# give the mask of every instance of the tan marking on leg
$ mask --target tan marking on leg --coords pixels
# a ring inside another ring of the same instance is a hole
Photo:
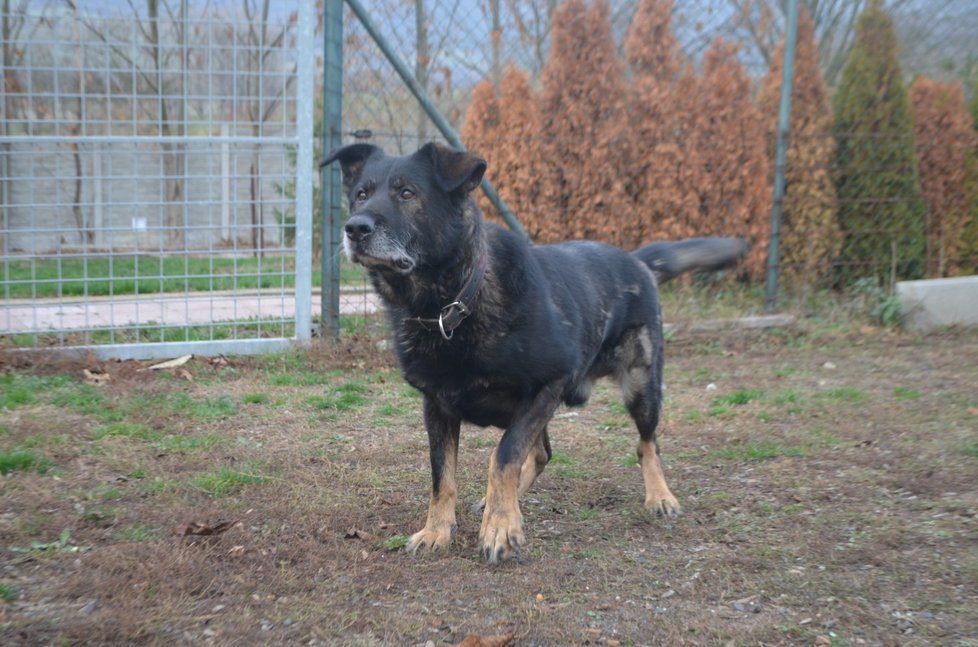
[[[539,443],[532,448],[521,468],[518,489],[518,497],[522,498],[543,471],[548,461],[545,449]]]
[[[430,499],[426,523],[423,529],[411,536],[406,547],[407,551],[413,553],[420,549],[439,550],[450,546],[456,526],[456,508],[457,494],[456,473],[457,447],[446,452],[443,474],[438,493],[432,492]]]
[[[648,441],[640,441],[637,452],[639,457],[645,488],[645,508],[661,516],[670,516],[678,514],[681,510],[679,502],[671,492],[665,480],[655,443]]]
[[[537,445],[531,452],[523,464],[520,471],[518,490],[518,499],[523,497],[543,471],[548,461],[546,453],[542,446]],[[486,498],[482,498],[480,501],[470,506],[472,512],[481,514],[485,510]]]
[[[479,535],[482,546],[482,553],[486,561],[495,564],[508,558],[518,551],[525,540],[522,528],[522,516],[518,502],[518,487],[521,465],[508,465],[501,472],[496,465],[496,450],[490,459],[485,509]]]

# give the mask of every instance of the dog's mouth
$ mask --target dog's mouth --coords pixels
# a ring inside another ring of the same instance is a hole
[[[392,244],[379,246],[368,241],[358,243],[353,241],[349,237],[345,237],[343,243],[344,249],[349,260],[370,269],[387,269],[403,275],[411,273],[416,265],[416,260],[400,247]]]

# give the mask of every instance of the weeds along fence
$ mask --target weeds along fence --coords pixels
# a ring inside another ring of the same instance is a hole
[[[103,355],[134,356],[256,351],[308,340],[319,326],[336,333],[343,315],[365,316],[377,310],[364,276],[340,262],[339,246],[344,212],[336,167],[314,177],[315,159],[337,145],[361,141],[406,154],[430,139],[456,141],[486,157],[497,200],[479,197],[487,217],[501,221],[508,210],[535,243],[590,237],[632,249],[650,241],[704,235],[742,235],[753,244],[739,278],[761,286],[771,263],[772,211],[780,213],[775,271],[782,307],[827,288],[885,292],[898,279],[973,273],[978,267],[978,168],[975,137],[978,17],[970,0],[854,0],[800,4],[792,59],[793,82],[780,199],[773,194],[788,4],[773,0],[470,0],[245,2],[39,3],[3,2],[3,95],[0,101],[0,337],[4,346],[94,348]]]

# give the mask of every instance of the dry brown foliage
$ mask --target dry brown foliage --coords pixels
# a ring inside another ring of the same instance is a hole
[[[623,82],[624,62],[618,57],[610,23],[608,0],[597,0],[588,8],[582,0],[568,0],[557,8],[553,20],[550,57],[542,73],[542,88],[539,100],[540,140],[537,149],[541,165],[538,175],[540,209],[529,229],[537,231],[540,242],[574,239],[601,240],[616,244],[622,244],[621,228],[632,219],[631,201],[626,191],[620,161],[628,134],[625,128],[627,86]]]
[[[653,241],[707,235],[730,235],[746,238],[753,248],[744,268],[753,274],[762,271],[766,259],[770,202],[770,164],[765,153],[765,134],[746,71],[736,58],[736,49],[718,40],[704,57],[704,76],[697,76],[680,53],[670,27],[672,0],[642,0],[625,41],[626,62],[617,53],[606,0],[598,0],[589,7],[581,0],[569,0],[559,6],[554,16],[549,59],[542,73],[540,91],[535,96],[525,73],[510,68],[497,94],[487,81],[476,89],[463,132],[467,145],[488,159],[491,178],[533,239],[542,243],[573,239],[599,240],[631,249]]]
[[[779,250],[781,280],[790,288],[806,290],[828,275],[841,247],[842,235],[837,219],[837,197],[830,169],[835,150],[835,140],[831,133],[833,120],[832,109],[828,89],[818,61],[818,52],[813,23],[808,11],[803,5],[799,11],[792,94],[791,116]],[[758,95],[758,103],[767,125],[767,144],[770,158],[774,160],[783,69],[784,45],[783,39]]]
[[[696,209],[684,213],[688,230],[698,235],[725,235],[742,237],[751,244],[751,250],[741,267],[748,273],[760,277],[766,263],[769,234],[769,214],[771,202],[771,164],[766,154],[762,115],[752,97],[750,80],[745,68],[737,59],[737,47],[717,38],[704,55],[702,77],[694,77],[688,71],[679,81],[680,110],[684,123],[679,146],[686,155],[680,179],[680,189],[684,197]]]
[[[966,105],[964,92],[960,82],[946,82],[919,76],[910,87],[909,95],[915,119],[915,131],[923,197],[927,205],[926,225],[927,241],[927,277],[940,277],[959,273],[959,247],[974,196],[969,196],[968,169],[967,159],[969,151],[976,147],[976,137]]]
[[[681,188],[688,183],[681,182],[684,165],[689,155],[698,155],[697,151],[684,150],[677,135],[684,130],[684,115],[679,104],[679,74],[684,62],[671,27],[672,0],[643,0],[637,7],[634,19],[625,39],[625,53],[632,72],[629,119],[632,136],[629,140],[628,165],[623,170],[629,177],[628,190],[635,203],[636,218],[626,232],[627,245],[634,248],[657,239],[683,238],[697,235],[685,215],[695,211],[698,204],[695,194]]]
[[[488,163],[487,176],[503,199],[521,222],[531,237],[536,238],[538,233],[532,226],[539,220],[533,214],[539,208],[534,170],[537,160],[535,149],[537,138],[537,117],[534,104],[534,95],[528,73],[512,65],[506,69],[501,79],[498,93],[487,79],[477,85],[467,111],[462,135],[467,147],[485,158]],[[502,223],[502,219],[495,208],[480,194],[478,200],[483,212],[492,220]]]

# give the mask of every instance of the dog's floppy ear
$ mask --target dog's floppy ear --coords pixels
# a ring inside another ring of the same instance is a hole
[[[341,164],[343,189],[348,192],[359,176],[367,159],[373,155],[383,153],[382,149],[372,144],[357,143],[336,149],[319,161],[319,167],[322,168],[338,160]]]
[[[428,156],[432,161],[434,166],[436,179],[440,187],[447,192],[461,191],[468,194],[479,185],[487,168],[487,164],[485,160],[471,153],[457,150],[435,143],[428,143],[419,150],[419,154]]]

